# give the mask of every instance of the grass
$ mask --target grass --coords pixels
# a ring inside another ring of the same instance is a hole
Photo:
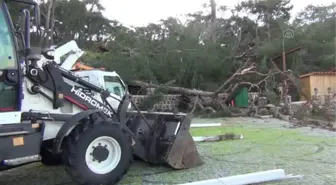
[[[310,135],[306,134],[299,129],[273,128],[264,127],[259,125],[234,123],[227,126],[207,128],[191,128],[190,131],[193,136],[209,136],[228,133],[241,134],[244,136],[244,140],[236,140],[216,142],[198,143],[198,149],[205,164],[196,168],[185,170],[174,170],[161,166],[154,166],[141,162],[135,162],[123,180],[119,185],[139,185],[144,184],[148,185],[185,183],[189,181],[195,181],[216,178],[225,176],[242,174],[259,171],[269,170],[277,168],[282,168],[288,173],[299,174],[305,176],[303,181],[284,181],[279,184],[286,185],[295,185],[304,184],[308,185],[329,184],[334,184],[335,180],[335,168],[336,138],[328,137],[321,135]],[[32,166],[18,169],[14,172],[7,172],[0,177],[0,184],[13,185],[24,185],[29,184],[50,185],[61,184],[68,181],[68,177],[64,171],[63,167],[58,167],[52,168],[39,165]],[[69,183],[65,185],[74,185],[74,183]]]
[[[247,125],[243,126],[239,124],[219,127],[199,128],[193,128],[190,130],[193,136],[207,136],[223,134],[227,133],[242,134],[245,139],[210,143],[204,143],[198,144],[203,148],[211,155],[224,159],[224,165],[232,162],[234,165],[226,168],[230,168],[229,174],[232,175],[267,170],[275,168],[282,168],[288,173],[300,174],[305,176],[303,182],[291,182],[284,181],[279,184],[328,184],[336,180],[334,175],[336,171],[335,165],[336,141],[336,137],[326,137],[323,135],[310,135],[303,132],[299,129],[273,128],[259,128],[255,126]]]
[[[199,128],[191,128],[190,131],[192,136],[211,136],[223,134],[228,133],[241,134],[244,136],[244,140],[246,141],[265,142],[269,143],[270,142],[280,138],[284,143],[286,140],[291,141],[295,140],[300,141],[305,141],[309,142],[318,143],[322,141],[327,142],[325,141],[336,142],[335,138],[328,138],[317,136],[310,136],[306,135],[299,131],[295,129],[289,130],[291,129],[279,128],[258,128],[238,126],[234,126],[230,125],[230,126],[215,127]]]

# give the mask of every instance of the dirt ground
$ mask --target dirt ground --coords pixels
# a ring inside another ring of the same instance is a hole
[[[193,169],[178,171],[173,171],[167,168],[151,166],[140,162],[135,163],[120,184],[124,185],[157,184],[175,184],[221,177],[280,168],[284,169],[286,173],[291,174],[304,176],[302,180],[295,180],[273,183],[271,184],[298,185],[300,184],[313,185],[336,184],[336,136],[335,132],[308,128],[299,128],[291,129],[289,123],[274,119],[265,120],[250,118],[229,118],[227,119],[194,119],[194,123],[200,123],[219,122],[225,125],[221,128],[197,129],[192,130],[192,135],[211,135],[232,132],[238,134],[243,134],[244,139],[239,140],[197,144],[205,164],[201,166]],[[39,162],[0,173],[0,185],[72,185],[74,184],[65,173],[62,166],[52,167],[48,167],[42,166]]]

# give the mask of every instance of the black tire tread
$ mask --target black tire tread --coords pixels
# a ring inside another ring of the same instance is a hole
[[[74,158],[76,158],[76,154],[75,149],[79,139],[80,139],[80,135],[84,134],[88,129],[92,129],[99,125],[94,125],[91,120],[95,120],[95,117],[89,117],[91,118],[85,120],[80,124],[76,127],[74,129],[66,139],[65,139],[63,147],[63,161],[65,165],[65,169],[70,175],[74,181],[80,184],[87,185],[84,179],[80,175],[77,170],[78,170],[75,163],[73,161]],[[127,172],[130,166],[133,161],[133,157],[131,157],[127,163],[127,166],[122,173],[122,175],[115,179],[114,182],[109,182],[109,185],[112,185],[118,183],[123,177]],[[127,137],[129,139],[130,147],[132,142],[130,137],[131,136]],[[127,134],[125,130],[123,134]]]
[[[41,155],[41,162],[43,165],[50,166],[54,166],[61,165],[62,163],[62,157],[60,156],[55,156],[50,152],[46,149],[48,148],[41,148],[40,157]]]
[[[41,159],[42,157],[41,162],[42,164],[48,166],[54,166],[61,165],[62,163],[62,156],[57,154],[54,154],[50,151],[51,149],[52,148],[53,140],[47,140],[49,141],[44,141],[41,146],[40,153]]]

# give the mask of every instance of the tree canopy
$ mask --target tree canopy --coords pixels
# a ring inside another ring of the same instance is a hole
[[[81,60],[90,65],[116,71],[126,80],[134,79],[157,83],[165,83],[171,80],[176,80],[176,85],[188,88],[197,88],[205,90],[214,90],[235,72],[239,65],[249,58],[253,60],[260,71],[268,72],[270,64],[269,59],[281,55],[283,49],[287,51],[292,48],[301,47],[300,51],[287,56],[287,68],[293,71],[297,75],[313,71],[327,71],[335,66],[335,23],[336,3],[324,6],[308,6],[296,16],[290,14],[293,6],[289,0],[244,0],[232,9],[225,7],[218,7],[214,0],[205,5],[203,11],[188,13],[186,23],[174,17],[165,18],[158,23],[151,23],[144,27],[126,27],[117,20],[111,20],[103,16],[104,7],[96,0],[50,0],[41,2],[42,21],[46,34],[52,35],[50,40],[43,40],[39,44],[49,45],[53,44],[60,45],[74,39],[87,53]],[[97,46],[105,40],[109,41],[107,45],[109,52],[103,53],[95,52]],[[284,32],[292,30],[295,38],[286,38]],[[267,84],[273,86],[278,83],[279,79],[274,78]],[[229,18],[218,17],[223,13],[230,13]],[[278,67],[282,69],[281,58],[277,63]]]

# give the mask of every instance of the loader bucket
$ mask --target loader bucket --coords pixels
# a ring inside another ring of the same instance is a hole
[[[175,114],[167,112],[160,112],[134,111],[126,113],[128,120],[126,124],[129,129],[134,133],[136,140],[136,144],[133,146],[134,150],[134,155],[138,156],[141,159],[149,163],[156,164],[164,164],[176,169],[183,169],[192,168],[201,165],[203,163],[197,150],[196,145],[189,131],[192,115],[180,113],[179,114]]]

